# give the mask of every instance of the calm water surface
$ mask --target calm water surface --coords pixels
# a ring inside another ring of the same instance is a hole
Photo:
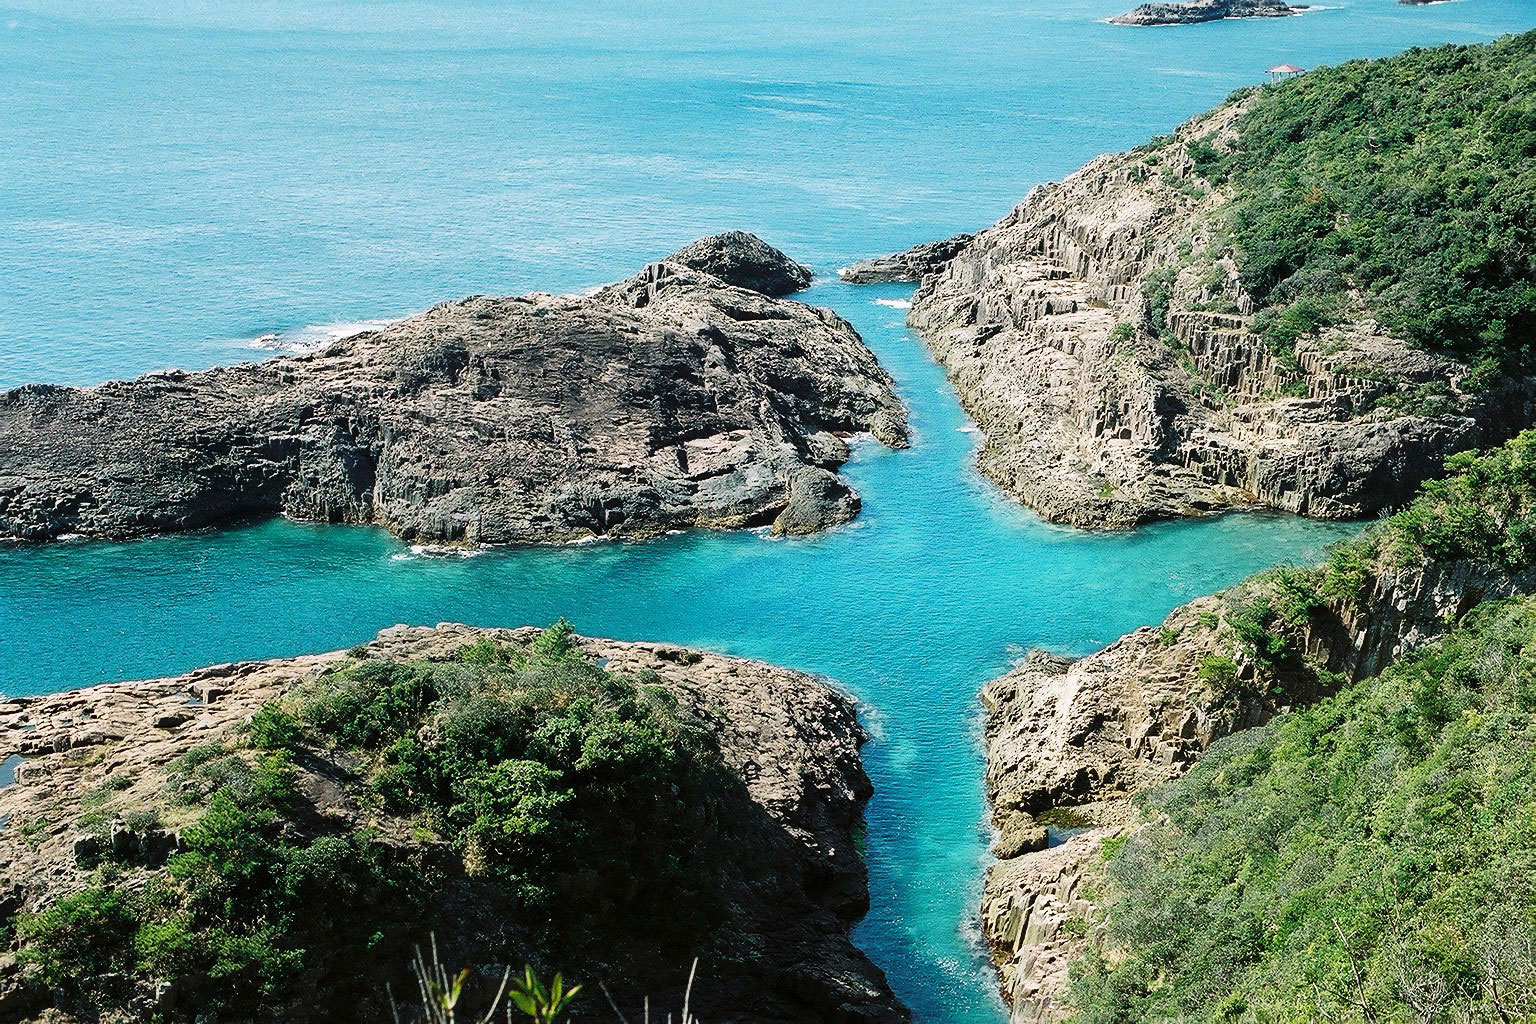
[[[640,545],[602,544],[433,558],[373,530],[267,522],[217,534],[0,551],[0,689],[20,694],[184,670],[207,662],[346,647],[395,622],[544,623],[563,613],[587,633],[700,645],[830,674],[859,697],[875,739],[866,757],[879,791],[869,810],[873,910],[856,935],[924,1022],[997,1022],[1000,1013],[971,925],[986,841],[976,732],[978,687],[1031,644],[1084,653],[1196,596],[1279,560],[1313,558],[1346,528],[1277,517],[1236,516],[1102,537],[1047,527],[994,492],[969,469],[975,439],[941,373],[902,324],[903,288],[852,289],[827,279],[844,261],[990,223],[1036,183],[1171,126],[1284,60],[1305,66],[1443,41],[1477,41],[1536,24],[1529,0],[1472,0],[1418,9],[1365,0],[1291,19],[1138,32],[1100,23],[1124,4],[1085,0],[899,4],[511,3],[77,2],[0,7],[0,388],[30,380],[89,383],[171,365],[193,368],[261,356],[255,338],[302,345],[345,323],[396,316],[461,293],[580,289],[617,278],[695,236],[733,226],[757,230],[823,274],[807,297],[851,318],[898,380],[916,427],[912,451],[862,447],[847,472],[867,502],[858,523],[811,540],[692,533]]]

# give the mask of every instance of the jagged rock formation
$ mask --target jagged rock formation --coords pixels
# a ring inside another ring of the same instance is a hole
[[[409,540],[476,543],[553,542],[594,535],[635,537],[688,527],[738,528],[773,523],[795,495],[796,509],[785,529],[820,529],[854,516],[859,500],[833,473],[849,456],[844,436],[866,430],[892,447],[905,445],[904,411],[888,378],[851,326],[831,312],[773,296],[806,284],[809,272],[751,235],[734,233],[703,240],[590,297],[474,297],[444,304],[388,327],[348,338],[319,353],[195,373],[167,372],[87,389],[29,385],[0,395],[0,537],[46,540],[68,534],[113,537],[197,528],[244,517],[278,514],[309,520],[378,524]]]
[[[988,796],[1001,837],[984,892],[982,919],[1016,1023],[1060,1019],[1067,964],[1092,936],[1065,921],[1091,919],[1080,892],[1100,845],[1130,818],[1127,797],[1178,777],[1217,739],[1264,723],[1283,711],[1313,702],[1339,686],[1375,675],[1391,662],[1439,637],[1477,604],[1533,591],[1536,572],[1504,573],[1466,560],[1380,567],[1360,600],[1345,606],[1335,601],[1303,626],[1296,641],[1303,668],[1274,675],[1244,656],[1229,622],[1235,611],[1265,592],[1270,583],[1262,576],[1218,596],[1199,599],[1172,612],[1160,627],[1138,629],[1097,654],[1074,661],[1039,652],[985,688]],[[1039,816],[1067,810],[1096,826],[1060,849],[1045,851],[1043,829],[1032,844],[1009,840],[1030,830]],[[1213,681],[1202,669],[1218,656],[1237,661],[1233,679]]]
[[[1279,0],[1192,0],[1192,2],[1157,2],[1144,4],[1127,13],[1110,19],[1113,24],[1143,26],[1193,24],[1233,18],[1284,17],[1296,14],[1307,8],[1303,5],[1291,5]]]
[[[892,282],[914,282],[940,269],[969,243],[973,235],[963,234],[953,238],[936,242],[920,244],[900,253],[856,261],[848,267],[839,270],[840,277],[851,284],[866,284]]]
[[[852,701],[811,676],[750,661],[667,646],[589,639],[578,643],[610,671],[653,680],[714,731],[726,764],[740,774],[760,825],[731,857],[760,865],[754,884],[732,890],[725,948],[688,950],[665,977],[606,977],[618,995],[649,992],[658,1008],[679,1006],[691,954],[702,956],[692,1007],[705,1019],[753,1023],[814,1020],[899,1023],[909,1018],[879,971],[849,940],[848,930],[868,907],[865,871],[856,840],[871,787],[857,752],[864,738]],[[0,758],[17,767],[15,782],[0,789],[0,862],[0,914],[39,909],[91,884],[90,862],[107,850],[149,878],[178,843],[173,827],[147,829],[133,824],[135,808],[153,807],[166,786],[168,765],[191,749],[236,735],[253,712],[355,654],[372,659],[446,659],[481,638],[525,646],[536,630],[482,630],[446,623],[433,628],[392,627],[361,651],[215,666],[173,678],[109,685],[39,698],[0,701]],[[295,759],[301,819],[312,829],[349,832],[365,821],[406,856],[442,862],[447,847],[377,813],[344,753],[319,750]],[[441,891],[418,892],[420,942],[435,931],[446,956],[474,968],[472,906],[451,894],[458,869],[448,863]],[[46,992],[27,984],[12,957],[0,960],[0,1019],[63,1021]],[[325,963],[321,949],[306,963],[306,971],[337,972],[365,975],[377,1000],[389,981],[398,994],[412,986],[405,962]],[[293,1020],[388,1019],[387,1007],[294,1007]],[[611,1020],[608,1008],[589,977],[591,996],[576,1006],[578,1020]],[[164,1000],[164,993],[144,993],[145,1007]],[[615,970],[625,964],[625,950],[611,951]]]
[[[908,318],[944,364],[983,435],[979,469],[1049,520],[1090,528],[1123,528],[1162,518],[1258,505],[1321,518],[1357,518],[1400,504],[1455,451],[1499,442],[1531,421],[1531,400],[1523,382],[1479,392],[1463,387],[1468,367],[1393,339],[1366,316],[1299,340],[1292,354],[1273,352],[1253,330],[1254,301],[1242,291],[1230,253],[1221,251],[1216,216],[1228,199],[1196,172],[1190,143],[1226,148],[1248,101],[1238,100],[1181,127],[1175,134],[1141,149],[1098,158],[1060,183],[1039,186],[1001,222],[978,235],[940,269],[923,277]]]

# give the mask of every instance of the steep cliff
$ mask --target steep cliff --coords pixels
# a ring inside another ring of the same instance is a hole
[[[978,467],[1048,519],[1083,527],[1128,527],[1159,518],[1259,506],[1323,518],[1361,518],[1398,505],[1452,452],[1497,443],[1532,422],[1527,373],[1531,332],[1526,211],[1532,164],[1520,154],[1532,137],[1525,129],[1484,124],[1532,80],[1536,45],[1528,34],[1490,48],[1447,48],[1376,63],[1361,62],[1245,93],[1142,148],[1097,159],[1062,182],[1037,187],[1016,209],[922,279],[908,316],[946,368],[984,436]],[[1449,154],[1508,131],[1512,142],[1476,168]],[[1425,183],[1421,148],[1447,149],[1445,182]],[[1409,80],[1427,82],[1434,96],[1410,98]],[[1466,227],[1487,222],[1490,235]]]
[[[482,630],[442,624],[430,629],[395,627],[353,652],[217,666],[170,679],[120,684],[0,704],[0,742],[16,780],[0,790],[0,907],[23,952],[0,962],[0,1014],[11,1019],[93,1019],[247,1019],[261,1006],[290,1020],[388,1020],[387,989],[411,999],[410,947],[434,939],[447,966],[471,968],[470,993],[486,1000],[504,963],[531,962],[588,984],[577,1020],[609,1020],[599,981],[636,1017],[647,994],[657,1009],[678,1007],[692,957],[701,957],[692,1008],[706,1019],[749,1022],[906,1020],[882,975],[849,941],[848,928],[868,907],[858,836],[870,785],[858,761],[862,734],[851,701],[809,676],[753,662],[659,645],[570,638],[556,630]],[[113,931],[117,905],[132,914]]]
[[[830,312],[776,297],[808,282],[808,271],[751,235],[735,233],[705,239],[590,297],[468,298],[338,342],[320,353],[196,373],[168,372],[87,389],[29,385],[0,395],[0,536],[42,541],[68,534],[109,537],[198,528],[242,517],[281,514],[300,519],[378,524],[409,540],[478,543],[553,542],[594,535],[642,536],[690,526],[733,528],[775,523],[790,533],[819,529],[855,516],[859,499],[833,472],[848,456],[845,436],[867,430],[889,445],[905,445],[904,412],[888,378],[851,326]],[[796,514],[776,522],[793,501]]]

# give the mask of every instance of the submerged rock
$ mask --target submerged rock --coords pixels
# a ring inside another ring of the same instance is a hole
[[[925,275],[939,270],[959,253],[972,239],[973,235],[963,234],[946,240],[918,245],[903,252],[887,256],[860,260],[839,271],[840,276],[851,284],[863,284],[918,281]]]
[[[849,928],[869,907],[865,868],[859,849],[863,807],[872,790],[858,753],[864,739],[852,701],[812,676],[751,661],[668,646],[575,638],[583,654],[611,672],[642,683],[704,726],[735,781],[706,807],[706,817],[730,823],[698,831],[693,843],[733,842],[721,855],[740,867],[720,897],[725,916],[696,947],[627,949],[593,936],[596,958],[560,965],[591,994],[574,1006],[578,1022],[612,1020],[597,983],[604,982],[636,1021],[645,994],[658,1011],[679,1008],[692,957],[700,958],[692,1006],[702,1019],[766,1024],[816,1020],[900,1024],[909,1018],[880,971],[849,939]],[[202,808],[182,791],[188,764],[260,764],[245,725],[256,712],[315,683],[325,671],[349,665],[461,660],[464,650],[526,650],[539,630],[489,630],[443,623],[434,628],[394,627],[352,652],[218,666],[174,678],[113,684],[0,706],[0,748],[61,751],[35,756],[25,780],[0,791],[0,815],[17,824],[0,831],[0,888],[10,912],[41,910],[101,882],[95,867],[110,858],[116,879],[133,892],[164,876],[164,856],[178,840],[165,828],[121,822],[161,814],[183,830]],[[341,935],[349,944],[374,943],[365,961],[349,960],[325,946],[310,948],[282,1019],[316,1021],[389,1019],[386,984],[399,996],[415,992],[408,965],[411,944],[435,940],[449,969],[472,968],[466,1004],[487,998],[501,970],[497,956],[518,955],[521,936],[562,922],[497,916],[494,876],[482,876],[418,815],[388,810],[355,752],[318,742],[291,753],[293,802],[282,813],[282,841],[303,845],[371,835],[401,864],[429,868],[409,897],[409,913],[360,893],[348,899],[363,915],[378,915],[361,934]],[[13,961],[0,960],[0,1004],[18,1019],[64,1021],[98,1018],[60,994],[61,1007]],[[100,1000],[164,1004],[167,980],[138,977],[95,988]],[[156,724],[211,677],[224,692],[217,702],[193,706],[194,718],[172,731]],[[198,1009],[209,981],[189,974],[177,980],[178,1004]],[[93,745],[88,758],[71,749],[83,721],[116,738]],[[592,891],[560,912],[574,916],[612,894]],[[213,778],[238,786],[246,776],[226,765]],[[677,918],[718,911],[677,905]],[[675,880],[644,877],[634,885],[673,885]],[[652,930],[661,937],[677,922],[657,920]],[[581,877],[557,883],[579,891]],[[494,717],[482,700],[475,713]]]
[[[1157,2],[1144,4],[1127,13],[1110,19],[1113,24],[1144,26],[1190,24],[1226,19],[1291,16],[1307,8],[1303,5],[1291,5],[1279,0],[1191,0],[1191,2]]]
[[[831,472],[848,457],[842,436],[868,430],[893,447],[905,444],[905,414],[888,376],[850,325],[829,311],[774,297],[808,282],[808,271],[753,236],[737,232],[702,240],[593,296],[474,297],[442,304],[390,326],[345,338],[319,353],[195,373],[169,372],[83,389],[34,385],[0,394],[0,536],[42,541],[69,534],[111,538],[197,528],[244,517],[280,514],[303,520],[378,524],[409,540],[477,543],[555,542],[589,536],[643,536],[691,526],[733,528],[772,523],[790,504],[790,480],[809,467]]]

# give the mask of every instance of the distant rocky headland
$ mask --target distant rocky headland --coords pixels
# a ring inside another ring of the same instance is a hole
[[[1406,135],[1376,145],[1370,169],[1357,164],[1376,128],[1365,108],[1348,102],[1356,89],[1390,105],[1440,144],[1501,131],[1479,120],[1453,125],[1439,91],[1453,86],[1426,69],[1426,94],[1412,96],[1376,64],[1355,62],[1247,93],[1131,152],[1100,157],[1060,183],[1041,185],[999,223],[975,236],[860,265],[870,275],[916,271],[920,278],[908,318],[942,362],[983,435],[979,469],[1049,520],[1090,528],[1123,528],[1158,519],[1261,506],[1319,518],[1356,519],[1399,506],[1454,452],[1498,443],[1532,423],[1536,408],[1528,372],[1531,344],[1530,251],[1465,227],[1482,216],[1528,242],[1532,233],[1489,176],[1477,188],[1456,190],[1462,160],[1445,165],[1445,187],[1432,189]],[[1510,103],[1525,85],[1508,69],[1532,46],[1529,34],[1485,48],[1458,48],[1395,59],[1460,66],[1455,82]],[[1529,177],[1518,134],[1489,158],[1502,176]]]
[[[1191,0],[1191,2],[1154,2],[1141,5],[1129,12],[1110,19],[1113,24],[1143,26],[1193,24],[1225,19],[1293,16],[1309,8],[1305,5],[1294,5],[1278,0]]]
[[[303,520],[378,524],[406,539],[428,542],[536,543],[596,536],[641,537],[679,528],[772,526],[779,533],[810,533],[855,516],[860,500],[834,472],[848,457],[847,436],[866,431],[891,447],[906,445],[905,413],[888,377],[851,326],[833,313],[781,297],[808,284],[810,272],[752,235],[735,232],[704,239],[591,296],[469,297],[338,342],[318,353],[194,373],[172,371],[83,389],[32,384],[0,395],[0,537],[40,541],[67,535],[121,537],[210,526],[245,517],[281,514]]]
[[[814,1020],[900,1024],[909,1016],[847,932],[869,903],[858,835],[870,784],[861,766],[854,703],[811,676],[749,661],[667,646],[577,638],[562,624],[545,631],[396,627],[351,652],[216,666],[178,677],[0,702],[0,753],[16,777],[0,790],[0,899],[19,953],[0,959],[0,1012],[7,1020],[391,1020],[390,996],[417,1003],[410,951],[433,942],[447,967],[468,969],[465,1005],[486,1006],[506,963],[586,983],[576,1021],[613,1020],[599,982],[637,1022],[648,995],[653,1012],[679,1010],[692,959],[700,958],[691,1007],[702,1019],[777,1024]]]

